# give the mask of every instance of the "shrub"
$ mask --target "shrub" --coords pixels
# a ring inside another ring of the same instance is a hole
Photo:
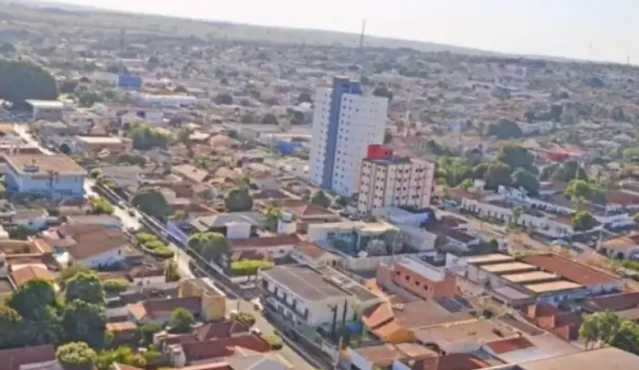
[[[239,322],[244,324],[250,327],[256,324],[256,320],[255,316],[251,313],[242,311],[244,312],[239,312],[235,317],[235,319]]]
[[[166,245],[166,244],[161,241],[157,240],[153,240],[145,243],[144,244],[144,245],[147,249],[152,250],[160,249],[167,246]]]
[[[258,270],[261,268],[263,269],[272,268],[274,263],[270,261],[258,260],[242,260],[240,261],[236,261],[231,263],[231,270],[234,275],[241,276],[247,276],[256,275]]]
[[[273,334],[268,334],[263,336],[262,339],[270,345],[272,351],[273,350],[277,350],[282,348],[283,346],[282,338],[276,334],[272,333]]]
[[[163,246],[152,251],[151,254],[155,256],[156,257],[163,259],[169,259],[174,257],[174,252],[166,246]]]
[[[144,233],[138,233],[136,236],[138,241],[143,244],[150,241],[158,240],[157,236],[152,234]]]
[[[121,293],[127,290],[129,286],[129,282],[123,279],[112,279],[104,282],[103,285],[104,289],[106,293],[115,294]]]

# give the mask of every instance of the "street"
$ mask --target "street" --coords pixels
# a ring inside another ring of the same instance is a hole
[[[287,338],[283,338],[284,343],[283,348],[277,351],[289,361],[296,370],[311,370],[327,368],[327,365],[317,360],[316,356]],[[122,223],[123,229],[127,232],[132,229],[136,230],[140,230],[144,227],[140,221],[141,215],[131,204],[122,199],[120,204],[114,204],[114,211],[113,216],[118,218]],[[229,311],[234,310],[252,312],[256,319],[256,326],[262,333],[267,334],[278,331],[281,335],[285,335],[279,331],[265,319],[261,312],[255,310],[252,302],[241,299],[229,299],[227,307]],[[196,262],[192,264],[192,257],[184,250],[170,242],[169,247],[175,254],[174,260],[176,261],[180,275],[186,278],[190,278],[195,277],[190,266],[197,266]],[[44,154],[53,155],[54,153],[40,144],[30,133],[26,124],[14,125],[15,131],[26,143],[39,147]],[[90,178],[86,178],[84,183],[85,197],[100,196],[93,190],[97,180]],[[202,272],[215,280],[217,284],[221,284],[219,281],[202,269]],[[129,215],[129,211],[133,211],[134,216]],[[223,287],[228,291],[228,287]]]

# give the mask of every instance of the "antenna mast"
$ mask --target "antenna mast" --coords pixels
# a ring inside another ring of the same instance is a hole
[[[359,47],[361,49],[363,48],[365,39],[366,24],[366,20],[365,18],[362,22],[362,26],[360,38]]]

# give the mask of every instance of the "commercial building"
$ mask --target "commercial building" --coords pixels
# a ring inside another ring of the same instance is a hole
[[[275,312],[279,312],[286,320],[296,324],[302,324],[314,327],[323,325],[328,330],[333,331],[345,324],[357,320],[359,313],[375,304],[379,303],[382,299],[353,280],[330,268],[314,268],[304,265],[287,265],[259,271],[262,281],[262,285],[267,297],[266,302]]]
[[[429,207],[435,181],[435,165],[421,160],[394,156],[392,149],[377,145],[372,145],[368,147],[367,156],[363,161],[359,181],[358,211],[364,215],[374,210],[390,206],[402,206],[423,209]]]
[[[333,88],[318,89],[315,98],[315,108],[312,132],[312,140],[310,154],[310,181],[325,189],[334,191],[344,196],[350,196],[358,191],[357,186],[360,175],[361,161],[366,157],[368,146],[372,144],[381,144],[384,138],[387,114],[388,102],[386,98],[371,96],[363,96],[360,83],[341,77],[336,77],[333,81]]]
[[[132,152],[133,148],[133,142],[130,138],[125,138],[102,136],[100,137],[96,136],[76,136],[75,140],[76,150],[87,154],[91,156],[107,157],[108,156]]]
[[[453,298],[457,292],[456,275],[437,268],[415,258],[407,257],[399,257],[390,264],[380,264],[377,268],[377,281],[382,285],[393,284],[409,291],[422,299]]]
[[[64,104],[63,102],[55,100],[26,100],[27,104],[31,107],[32,116],[32,120],[45,120],[54,121],[61,120],[63,116]]]
[[[13,192],[35,194],[52,198],[75,197],[80,198],[84,196],[84,181],[87,175],[86,171],[70,158],[64,155],[29,155],[25,154],[11,155],[4,154],[3,158],[7,165],[5,169],[5,175],[8,191]]]

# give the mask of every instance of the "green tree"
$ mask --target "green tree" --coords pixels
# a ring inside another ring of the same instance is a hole
[[[593,344],[597,347],[610,343],[619,331],[622,322],[618,316],[609,311],[604,311],[582,316],[583,320],[579,330],[580,339],[584,340],[587,349]]]
[[[501,119],[496,123],[490,125],[486,135],[495,137],[499,139],[505,140],[515,138],[519,138],[523,136],[523,133],[521,129],[518,124],[510,120],[505,119]]]
[[[65,370],[92,370],[97,358],[95,351],[89,347],[87,343],[79,342],[71,342],[58,347],[56,354],[56,358]]]
[[[598,223],[594,217],[590,213],[583,211],[581,211],[576,213],[573,217],[572,224],[574,231],[587,231],[592,229],[598,225]]]
[[[268,206],[261,212],[265,218],[266,228],[273,232],[277,230],[278,222],[281,218],[283,213],[281,209],[272,206]]]
[[[74,300],[65,304],[64,310],[62,316],[62,326],[66,341],[79,341],[88,343],[93,348],[102,348],[105,343],[105,326],[106,322],[104,308],[99,305],[86,302],[82,300]]]
[[[112,204],[103,198],[98,197],[94,197],[90,199],[91,209],[91,213],[97,215],[110,215],[114,212],[114,208]]]
[[[384,139],[384,144],[388,144],[392,142],[393,138],[392,132],[390,130],[386,130],[385,132]]]
[[[229,252],[229,247],[228,242],[222,233],[205,232],[203,233],[197,233],[191,236],[188,241],[188,246],[194,250],[204,258],[209,261],[218,259]]]
[[[165,277],[166,282],[173,282],[178,281],[182,278],[181,277],[179,273],[178,266],[176,262],[172,260],[166,260],[165,263],[164,269]]]
[[[164,221],[168,217],[169,211],[169,204],[159,188],[153,188],[147,187],[139,190],[133,198],[132,201],[133,206],[137,208],[142,212],[150,216]]]
[[[239,276],[255,276],[260,269],[266,269],[271,268],[274,266],[273,262],[264,260],[241,260],[239,261],[233,261],[231,264],[231,270],[234,275]]]
[[[256,324],[256,319],[255,315],[249,312],[243,311],[237,314],[234,318],[235,320],[248,326],[251,327]]]
[[[457,157],[443,156],[438,159],[437,164],[437,177],[440,179],[444,179],[445,183],[450,187],[457,187],[465,180],[472,177],[473,172],[465,160],[465,159]]]
[[[51,74],[41,67],[34,64],[22,61],[6,60],[0,60],[0,99],[8,101],[15,104],[22,105],[29,99],[46,100],[55,100],[58,96],[57,86],[54,78]]]
[[[46,321],[50,315],[50,309],[55,305],[55,292],[51,282],[43,279],[33,279],[15,290],[9,298],[7,303],[9,307],[13,309],[24,319],[35,321]]]
[[[587,181],[579,179],[574,179],[569,182],[564,191],[564,195],[571,198],[581,198],[586,199],[593,202],[602,204],[606,202],[605,193],[597,184],[587,182]]]
[[[530,153],[528,149],[518,145],[509,144],[501,147],[498,156],[498,160],[506,164],[514,169],[521,168],[533,172],[537,172],[535,165],[535,160],[534,155]]]
[[[301,92],[297,100],[299,104],[304,103],[312,103],[312,98],[310,94],[306,92]]]
[[[68,280],[66,284],[65,295],[67,302],[74,300],[81,300],[90,303],[99,304],[103,304],[105,300],[105,294],[103,285],[101,281],[95,273],[81,273]]]
[[[540,187],[540,182],[534,174],[529,171],[525,169],[520,167],[512,174],[511,178],[513,186],[519,187],[524,189],[528,194],[533,195],[538,195]]]
[[[489,165],[487,170],[484,176],[485,185],[485,189],[490,190],[497,190],[501,184],[501,186],[511,186],[511,176],[510,174],[511,170],[509,166],[503,163],[499,162],[494,162]]]
[[[24,334],[22,317],[13,309],[4,305],[0,305],[0,334],[0,349],[19,347],[28,344]]]
[[[78,100],[78,102],[81,107],[85,107],[90,108],[96,103],[105,102],[105,96],[99,92],[95,91],[81,91],[75,93]]]
[[[178,308],[173,311],[168,323],[171,333],[183,333],[190,332],[192,324],[196,323],[192,313],[184,308]]]
[[[129,285],[128,281],[124,279],[109,279],[111,280],[106,280],[103,284],[105,293],[114,294],[119,294],[124,292],[128,289]]]
[[[515,207],[512,212],[513,212],[513,222],[514,224],[518,224],[519,221],[525,210],[521,207]]]
[[[394,96],[394,94],[387,86],[383,85],[375,88],[372,94],[374,96],[380,97],[384,97],[388,99],[389,103],[391,102]]]
[[[144,368],[148,365],[146,359],[142,353],[134,353],[132,349],[128,347],[120,347],[114,350],[102,350],[97,355],[96,364],[97,370],[109,370],[114,363],[140,368]]]
[[[5,42],[0,45],[0,54],[4,55],[16,53],[16,49],[15,47],[12,43],[8,42]]]
[[[639,326],[636,322],[629,320],[622,320],[620,325],[615,334],[610,341],[609,344],[615,347],[636,355],[639,355]]]
[[[332,201],[330,197],[329,197],[321,190],[319,190],[312,196],[310,201],[311,203],[312,204],[327,208],[331,206]]]
[[[133,147],[137,150],[149,150],[155,148],[160,148],[164,149],[167,148],[169,141],[169,137],[161,133],[156,129],[148,125],[137,124],[130,127],[127,134],[133,141]]]
[[[64,143],[60,145],[59,150],[62,154],[68,155],[71,154],[71,149],[68,144]]]
[[[242,187],[231,190],[226,197],[225,202],[226,208],[228,212],[243,212],[252,210],[253,206],[253,200],[250,194],[248,189],[246,187]]]
[[[262,117],[261,122],[262,124],[277,125],[279,124],[277,117],[273,114],[271,113],[267,113]]]
[[[233,97],[229,94],[225,93],[220,93],[216,95],[215,99],[215,103],[219,105],[231,105],[235,102],[234,101]]]
[[[123,153],[125,154],[121,154],[117,159],[117,162],[126,164],[142,166],[146,165],[147,161],[147,159],[143,156],[139,154],[135,154]]]
[[[66,268],[61,271],[60,276],[61,287],[64,288],[69,280],[82,273],[90,274],[94,272],[90,269],[81,265],[76,264],[70,266]]]
[[[163,330],[162,324],[153,321],[142,324],[138,328],[138,333],[140,337],[143,344],[151,344],[153,341],[153,335]]]

